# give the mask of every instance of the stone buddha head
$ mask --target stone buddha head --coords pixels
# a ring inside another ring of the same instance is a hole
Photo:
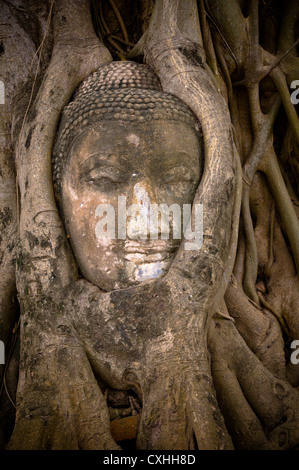
[[[154,238],[147,224],[140,224],[140,212],[145,212],[145,220],[150,212],[150,207],[159,207],[162,203],[168,207],[174,204],[182,209],[185,204],[191,205],[202,174],[202,146],[198,122],[187,106],[176,97],[162,91],[160,82],[149,66],[130,62],[113,62],[102,67],[83,82],[75,93],[73,101],[64,109],[53,152],[53,173],[55,190],[63,221],[82,275],[92,283],[107,291],[126,287],[162,276],[166,273],[174,257],[181,240],[173,234],[172,211],[170,217],[169,230],[165,235],[161,217]],[[115,237],[97,235],[97,224],[106,217],[111,206],[115,220]],[[130,212],[124,217],[127,207],[135,207],[135,213]],[[126,227],[119,228],[120,217]],[[101,212],[99,207],[107,210]]]

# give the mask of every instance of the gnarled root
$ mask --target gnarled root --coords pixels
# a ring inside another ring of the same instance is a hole
[[[61,317],[55,322],[55,312],[48,303],[48,317],[46,313],[44,320],[48,327],[39,329],[39,325],[30,316],[23,320],[22,343],[29,346],[21,360],[17,400],[16,425],[7,449],[27,450],[65,449],[74,450],[78,449],[91,450],[111,450],[119,448],[111,437],[109,414],[105,399],[102,394],[82,346],[68,322]],[[32,304],[30,311],[35,311]]]
[[[252,353],[232,322],[221,318],[212,323],[209,334],[209,343],[212,360],[212,373],[217,394],[217,399],[225,419],[226,425],[237,448],[246,449],[291,449],[297,447],[299,440],[299,405],[299,392],[288,383],[273,374],[265,368],[256,355]]]
[[[236,327],[250,349],[257,356],[267,369],[281,378],[285,378],[285,366],[284,343],[282,338],[280,325],[276,318],[269,312],[264,312],[259,306],[254,304],[245,294],[243,290],[234,277],[233,275],[225,295],[225,300],[229,313],[235,321]]]
[[[143,402],[143,408],[137,443],[137,448],[145,449],[198,450],[211,450],[232,449],[233,445],[225,427],[216,399],[210,373],[204,373],[202,364],[189,364],[182,365],[178,363],[168,362],[164,366],[160,364],[153,375],[142,380]]]

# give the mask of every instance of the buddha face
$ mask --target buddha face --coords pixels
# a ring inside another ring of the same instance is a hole
[[[119,213],[119,198],[126,202],[126,208],[134,204],[146,211],[150,204],[178,205],[182,209],[184,204],[191,204],[201,176],[202,161],[201,148],[197,132],[190,126],[184,123],[164,120],[149,123],[114,121],[99,121],[88,127],[77,136],[70,147],[62,177],[62,209],[64,221],[78,264],[83,276],[92,283],[107,291],[122,288],[159,277],[166,273],[175,255],[176,250],[181,240],[173,237],[173,226],[171,222],[169,236],[165,236],[160,218],[157,240],[152,238],[147,228],[133,232],[140,219],[131,213],[125,219],[127,235],[119,239],[117,229],[115,238],[99,238],[96,228],[100,218],[97,208],[108,204],[114,208],[116,227],[118,218],[125,215]]]

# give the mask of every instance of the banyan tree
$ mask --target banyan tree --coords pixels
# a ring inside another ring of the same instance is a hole
[[[4,91],[0,107],[0,339],[5,348],[5,363],[0,366],[0,444],[3,449],[125,449],[128,443],[136,449],[220,450],[225,449],[296,449],[299,442],[299,367],[298,363],[299,325],[299,146],[299,124],[296,109],[299,74],[298,43],[298,9],[297,0],[131,0],[1,0],[0,77]],[[156,232],[149,231],[156,213]]]

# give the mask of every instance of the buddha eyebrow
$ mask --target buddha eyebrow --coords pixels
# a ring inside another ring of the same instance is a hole
[[[202,158],[202,154],[199,154],[199,156],[197,158],[185,151],[180,151],[176,153],[175,154],[175,156],[178,157],[184,157],[186,163],[186,160],[192,160],[198,164],[199,166]],[[172,152],[166,152],[162,154],[168,156],[169,155],[171,158],[174,155]],[[181,160],[178,164],[178,165],[182,164],[182,162]],[[188,158],[186,159],[186,156]]]

